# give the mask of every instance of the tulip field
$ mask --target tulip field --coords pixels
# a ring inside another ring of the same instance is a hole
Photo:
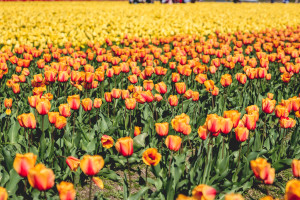
[[[201,3],[181,5],[163,5],[156,3],[149,5],[132,5],[122,2],[0,2],[0,200],[58,199],[63,200],[106,199],[212,200],[216,199],[235,200],[251,199],[270,200],[300,200],[300,17],[300,5],[264,4]],[[263,196],[256,196],[246,193],[259,185]],[[278,174],[287,170],[291,175],[288,181],[283,181]]]

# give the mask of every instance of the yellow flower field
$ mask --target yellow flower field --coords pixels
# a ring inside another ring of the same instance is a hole
[[[300,5],[267,4],[263,3],[255,4],[249,4],[245,3],[237,5],[230,3],[201,3],[181,5],[163,5],[156,3],[153,5],[146,4],[142,5],[131,5],[126,2],[39,2],[32,3],[12,2],[2,2],[0,5],[0,42],[1,46],[9,46],[23,44],[30,44],[34,46],[40,46],[44,47],[47,42],[51,42],[58,45],[62,45],[67,41],[72,41],[74,45],[79,45],[86,44],[88,40],[103,42],[107,36],[113,40],[118,40],[126,33],[130,35],[153,37],[180,34],[191,34],[206,35],[212,33],[217,29],[221,32],[248,31],[254,30],[257,31],[267,28],[284,28],[286,25],[295,26],[300,24]]]

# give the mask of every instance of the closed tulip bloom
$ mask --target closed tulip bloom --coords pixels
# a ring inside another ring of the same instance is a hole
[[[281,128],[293,128],[296,124],[296,120],[288,117],[286,118],[281,118],[280,120],[280,124]]]
[[[70,106],[67,104],[61,104],[59,107],[59,114],[65,117],[69,117],[71,115]]]
[[[238,126],[240,119],[241,113],[240,113],[236,110],[230,110],[228,111],[224,111],[224,113],[223,117],[226,118],[230,118],[232,120],[233,124],[233,126],[234,128]]]
[[[158,152],[156,148],[148,148],[148,149],[144,151],[142,158],[143,161],[146,165],[151,166],[155,166],[160,162],[161,158],[161,154],[159,153]]]
[[[172,82],[173,82],[177,83],[180,79],[180,74],[176,73],[172,73],[172,78],[171,76]]]
[[[243,142],[247,140],[249,135],[249,130],[245,127],[237,127],[236,126],[235,131],[236,140],[240,142]]]
[[[159,94],[155,94],[154,97],[154,101],[159,102],[164,98]]]
[[[195,91],[193,91],[192,94],[192,101],[198,101],[199,99],[199,92]]]
[[[289,112],[287,107],[281,105],[277,105],[275,108],[275,113],[276,117],[280,118],[284,117],[285,118],[289,116]]]
[[[66,160],[66,162],[69,167],[71,171],[77,171],[78,168],[80,164],[80,160],[79,159],[72,156],[68,156]]]
[[[111,68],[110,68],[106,70],[106,76],[110,78],[113,77],[114,73],[114,70]]]
[[[212,80],[206,80],[204,83],[205,86],[207,91],[210,92],[214,90],[215,86],[214,85],[214,81]]]
[[[255,115],[249,114],[245,114],[242,119],[243,123],[244,123],[245,127],[247,127],[248,130],[255,130],[256,126],[256,120]]]
[[[66,71],[60,71],[58,72],[58,76],[57,80],[60,82],[67,82],[69,78],[68,72]]]
[[[107,103],[113,102],[112,101],[112,97],[111,92],[105,92],[104,97]]]
[[[117,89],[113,88],[111,92],[111,94],[112,98],[117,99],[121,97],[121,89]]]
[[[1,187],[0,188],[0,200],[7,200],[8,198],[8,194],[5,188]]]
[[[43,80],[43,78],[42,74],[35,74],[37,75],[33,75],[35,76],[33,77],[35,82],[37,83],[41,83]]]
[[[103,135],[101,138],[101,142],[103,147],[107,149],[111,148],[113,146],[114,142],[113,138],[112,137],[107,135]]]
[[[5,108],[11,108],[12,106],[12,99],[11,98],[7,99],[7,97],[4,101],[4,104]]]
[[[93,156],[89,155],[85,155],[80,162],[80,167],[83,172],[87,175],[89,176],[93,176],[97,174],[104,166],[104,158],[103,160],[102,156],[96,155]]]
[[[229,131],[231,131],[233,127],[233,123],[231,119],[229,118],[221,118],[221,131],[223,134],[227,134],[231,132]]]
[[[100,108],[102,104],[102,99],[100,98],[95,98],[94,101],[93,105],[95,109],[96,108]]]
[[[137,136],[141,134],[142,127],[135,126],[134,129],[134,136]]]
[[[17,119],[21,127],[33,129],[37,128],[36,127],[36,121],[35,117],[33,113],[29,113],[27,114],[26,113],[19,115],[17,118]]]
[[[135,75],[129,75],[128,78],[129,82],[130,80],[130,83],[134,84],[138,82],[138,80],[137,75],[133,74]]]
[[[125,103],[126,109],[130,110],[134,110],[136,106],[136,99],[134,98],[127,98],[126,100],[125,98]]]
[[[19,175],[23,177],[27,177],[29,170],[34,167],[36,162],[37,156],[32,153],[21,154],[17,153],[15,158],[14,161],[13,166],[16,171]]]
[[[7,108],[9,109],[6,109],[5,113],[7,114],[5,115],[10,115],[11,113],[11,109]]]
[[[67,123],[67,119],[63,116],[58,116],[55,123],[55,128],[60,129],[61,129],[65,127]]]
[[[300,181],[293,179],[295,180],[291,180],[287,182],[285,192],[284,200],[299,200],[300,198],[300,189],[299,191],[300,185]]]
[[[155,90],[161,94],[165,94],[167,91],[167,86],[164,82],[160,82],[157,84],[155,84]]]
[[[276,103],[276,100],[272,100],[268,98],[264,98],[266,99],[262,99],[262,108],[263,112],[268,113],[266,114],[270,114],[274,111]]]
[[[94,81],[95,75],[94,73],[90,72],[86,72],[85,75],[85,82],[88,83],[92,83]]]
[[[72,110],[78,110],[80,106],[80,96],[78,95],[71,95],[73,96],[68,96],[67,101],[69,105]]]
[[[195,78],[195,79],[198,83],[203,84],[207,79],[207,74],[200,74],[202,73],[198,74]]]
[[[44,72],[45,80],[48,82],[52,83],[56,81],[57,71],[55,69],[51,69],[49,70],[48,70]]]
[[[51,104],[49,100],[47,99],[39,99],[36,104],[36,109],[40,115],[45,115],[49,113],[47,112],[49,112],[51,108]]]
[[[207,128],[209,132],[214,133],[218,133],[220,131],[221,127],[221,118],[219,116],[215,115],[211,117],[207,120]]]
[[[292,76],[291,74],[290,76],[290,74],[286,72],[281,75],[281,80],[286,83],[290,82],[290,80]]]
[[[294,159],[292,162],[292,166],[291,164],[293,175],[294,177],[299,178],[300,176],[300,160],[298,160]]]
[[[266,74],[265,80],[266,79],[267,80],[271,80],[271,76],[273,75],[269,74]]]
[[[267,97],[272,100],[274,96],[275,95],[271,93],[267,93]]]
[[[292,108],[292,103],[291,99],[287,99],[287,100],[282,99],[280,103],[280,105],[285,106],[288,110],[288,112],[291,112]]]
[[[202,140],[206,140],[209,133],[208,129],[207,131],[207,126],[205,125],[201,126],[199,126],[198,131],[198,135]]]
[[[93,177],[92,179],[95,184],[101,189],[104,189],[104,185],[102,180],[98,177]]]
[[[178,151],[180,148],[182,139],[178,136],[172,135],[168,135],[165,141],[165,143],[168,149],[172,150],[173,151]]]
[[[59,193],[59,196],[60,200],[75,200],[76,194],[76,190],[74,188],[73,184],[68,182],[62,181],[61,183],[57,185],[57,189]]]
[[[151,91],[149,90],[145,91],[143,91],[139,94],[145,99],[145,101],[149,103],[153,101],[154,99],[154,97]]]
[[[243,196],[241,194],[237,194],[231,193],[233,194],[229,194],[225,195],[225,200],[244,200]]]
[[[219,93],[219,88],[215,86],[213,90],[212,92],[211,90],[211,94],[214,96],[217,96]]]
[[[192,194],[193,197],[198,200],[214,200],[217,193],[217,192],[213,187],[203,184],[201,184],[197,186],[193,189]]]
[[[188,90],[184,93],[184,97],[187,99],[193,98],[192,97],[192,93],[194,92],[190,89]]]
[[[257,105],[253,105],[249,106],[245,109],[248,114],[252,111],[259,111],[259,109]]]
[[[13,85],[12,83],[12,89],[14,93],[15,94],[19,94],[20,92],[20,85],[18,83],[14,83]]]
[[[250,161],[250,165],[253,172],[256,178],[265,182],[265,184],[272,184],[273,181],[275,177],[275,169],[270,167],[272,166],[264,159],[262,158],[258,158],[255,160]]]
[[[169,104],[172,106],[177,106],[178,104],[178,99],[177,95],[170,95],[168,99]]]
[[[121,92],[121,96],[123,100],[129,98],[130,96],[129,90],[122,90]]]
[[[81,104],[85,112],[86,111],[90,111],[92,109],[93,103],[91,99],[90,98],[86,98],[82,100]]]
[[[247,81],[247,75],[246,74],[238,73],[236,74],[236,78],[239,83],[244,85]]]
[[[158,135],[162,137],[168,135],[169,128],[169,124],[168,122],[164,122],[162,123],[155,123],[155,129]]]
[[[184,94],[186,91],[186,86],[184,82],[179,82],[175,83],[175,88],[178,94]]]
[[[143,82],[143,86],[145,90],[150,90],[151,91],[153,89],[154,85],[152,80],[144,80]]]
[[[116,150],[122,155],[125,157],[131,156],[133,153],[133,139],[129,137],[122,137],[124,138],[119,138],[116,143],[115,146]]]
[[[37,189],[41,191],[45,191],[48,190],[54,186],[54,182],[55,176],[52,170],[53,169],[46,168],[42,163],[38,164],[34,167],[29,170],[28,175],[27,177],[29,182],[32,187]]]
[[[290,99],[292,106],[292,110],[295,112],[299,110],[300,108],[300,98],[295,96],[296,97],[290,98]]]
[[[232,78],[230,74],[225,74],[221,76],[221,78],[220,82],[223,87],[227,87],[227,86],[231,85],[232,81]]]

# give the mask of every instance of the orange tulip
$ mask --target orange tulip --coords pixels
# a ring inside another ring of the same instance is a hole
[[[19,94],[20,92],[20,85],[17,83],[13,83],[12,85],[12,89],[15,94]]]
[[[130,96],[129,90],[122,90],[121,92],[121,96],[123,100],[129,98]]]
[[[32,187],[37,189],[41,191],[45,191],[48,190],[54,186],[54,182],[55,176],[52,170],[47,168],[42,164],[38,164],[34,167],[29,170],[28,175],[27,177],[29,182]]]
[[[71,115],[70,106],[67,104],[61,104],[59,107],[59,114],[65,117],[69,117]]]
[[[119,138],[116,143],[115,146],[116,150],[125,157],[131,156],[133,153],[133,139],[129,137],[122,137],[124,138]]]
[[[233,123],[231,119],[229,118],[221,118],[221,131],[223,134],[227,134],[231,132],[229,131],[231,131],[233,127]]]
[[[113,102],[112,101],[112,96],[111,92],[105,92],[104,97],[107,103]]]
[[[265,76],[266,80],[271,80],[271,74],[266,74],[266,78]]]
[[[48,115],[49,122],[52,124],[55,124],[56,122],[56,120],[59,116],[59,112],[49,112]]]
[[[192,97],[192,93],[194,92],[190,89],[188,90],[184,93],[184,97],[187,99],[193,98]]]
[[[272,196],[265,196],[265,197],[258,199],[261,200],[274,200],[274,199]],[[275,200],[279,200],[277,199],[275,199]]]
[[[290,99],[292,106],[292,110],[295,112],[299,110],[300,110],[300,98],[295,96],[296,97],[290,98]]]
[[[68,165],[72,172],[73,171],[77,171],[77,167],[78,168],[80,164],[80,160],[72,156],[68,156],[66,160],[67,165]]]
[[[136,99],[134,98],[127,98],[126,100],[125,98],[125,103],[126,109],[130,110],[134,110],[136,106]]]
[[[215,86],[213,90],[212,92],[211,90],[211,94],[214,96],[217,96],[219,93],[219,88]]]
[[[66,71],[60,71],[58,72],[58,76],[57,80],[60,82],[67,82],[69,78],[68,72]]]
[[[114,142],[113,138],[112,137],[107,135],[103,135],[101,138],[101,142],[103,147],[107,149],[111,148],[113,146]]]
[[[199,126],[198,131],[198,135],[202,140],[206,140],[209,132],[208,132],[206,124],[202,126]]]
[[[5,108],[11,108],[12,106],[12,100],[10,97],[9,99],[5,98],[4,103]]]
[[[176,73],[172,73],[172,77],[170,78],[172,78],[172,82],[173,82],[177,83],[180,79],[180,74]]]
[[[281,128],[293,128],[296,124],[296,120],[288,117],[286,118],[282,117],[284,118],[280,118],[280,124]]]
[[[240,119],[241,113],[240,113],[236,110],[230,110],[228,111],[224,111],[224,113],[223,117],[226,118],[230,118],[232,120],[233,124],[233,126],[234,128],[238,126]]]
[[[221,128],[221,119],[218,115],[214,114],[212,115],[210,116],[212,117],[208,117],[207,124],[207,128],[209,132],[214,133],[219,133]]]
[[[245,127],[236,127],[235,130],[236,140],[240,142],[243,142],[247,140],[249,135],[249,130]]]
[[[276,117],[280,118],[284,117],[285,118],[289,116],[289,112],[287,108],[287,107],[281,105],[277,105],[275,108],[275,113]]]
[[[263,112],[268,113],[266,114],[270,114],[274,111],[276,103],[276,100],[272,100],[268,98],[264,98],[266,99],[262,99],[262,108]]]
[[[134,129],[134,136],[140,135],[141,133],[142,127],[135,126]]]
[[[57,71],[55,69],[51,69],[49,70],[48,70],[44,72],[45,80],[48,82],[52,83],[56,81]]]
[[[121,97],[121,89],[117,89],[113,88],[111,92],[111,94],[112,98],[117,99]]]
[[[189,197],[182,194],[181,195],[180,193],[176,199],[177,200],[195,200],[193,197]]]
[[[60,129],[64,128],[66,126],[67,122],[66,118],[63,116],[59,116],[57,118],[56,117],[55,128]]]
[[[255,177],[260,180],[264,181],[265,184],[272,184],[274,180],[275,176],[275,169],[273,168],[271,168],[271,166],[265,159],[261,158],[258,158],[255,160],[250,161],[251,168],[254,173]]]
[[[151,91],[153,89],[154,85],[152,80],[144,80],[143,82],[143,86],[145,90],[150,90]]]
[[[94,105],[93,103],[94,108],[100,108],[102,104],[102,99],[100,98],[95,98],[94,101]]]
[[[61,183],[57,185],[57,189],[59,193],[59,196],[60,200],[74,200],[76,197],[76,190],[74,188],[73,184],[68,182],[62,181]]]
[[[34,81],[37,83],[41,83],[43,81],[43,77],[42,74],[37,74],[32,77],[34,77]]]
[[[29,113],[27,114],[26,113],[19,115],[17,118],[17,119],[21,127],[33,129],[37,128],[36,127],[36,121],[35,117],[33,113]]]
[[[78,110],[80,106],[80,96],[78,95],[71,95],[73,96],[68,96],[67,100],[69,105],[72,110]]]
[[[207,74],[198,74],[195,78],[195,79],[198,83],[203,84],[207,79]]]
[[[36,109],[40,115],[45,115],[49,113],[47,112],[49,112],[51,108],[51,104],[49,100],[47,99],[39,99],[36,104]]]
[[[292,166],[291,164],[292,168],[293,176],[297,178],[299,178],[300,176],[300,160],[298,160],[294,159],[292,162]]]
[[[92,83],[93,82],[95,78],[95,74],[91,72],[86,72],[85,75],[85,82],[88,83]]]
[[[207,91],[210,92],[214,90],[215,86],[214,85],[214,81],[212,80],[206,80],[204,83],[205,86]]]
[[[129,82],[130,80],[130,83],[134,84],[138,82],[137,75],[133,74],[135,75],[129,75],[128,78]]]
[[[286,72],[281,75],[281,79],[283,82],[288,83],[290,80],[292,76],[291,74],[290,76],[290,74]]]
[[[162,137],[168,135],[169,129],[169,124],[168,122],[164,122],[162,123],[155,123],[155,129],[158,135]]]
[[[275,95],[271,93],[267,93],[267,97],[272,100],[274,96]]]
[[[177,95],[170,95],[168,99],[170,105],[173,106],[177,106],[178,104],[178,100]]]
[[[86,111],[90,111],[92,109],[93,103],[91,99],[90,98],[86,98],[82,100],[81,104],[85,112]]]
[[[11,109],[7,108],[9,109],[6,109],[6,113],[5,111],[6,115],[10,115],[11,113]]]
[[[167,86],[164,82],[160,82],[157,84],[155,84],[155,87],[156,91],[160,93],[161,94],[165,94],[167,91]]]
[[[104,189],[104,185],[102,180],[98,177],[93,177],[92,179],[95,184],[101,189]]]
[[[18,153],[17,153],[15,158],[14,161],[13,166],[16,171],[19,175],[23,177],[27,177],[29,170],[34,167],[36,162],[37,156],[32,153],[27,153],[23,155]]]
[[[225,195],[225,200],[244,200],[243,196],[241,194],[237,194],[231,193],[233,194],[229,194]]]
[[[165,143],[167,147],[168,148],[173,151],[178,151],[180,148],[182,139],[178,136],[172,135],[168,135],[165,141]]]
[[[143,161],[146,165],[151,166],[155,166],[160,162],[161,158],[161,154],[159,153],[158,153],[157,149],[153,148],[148,148],[148,149],[144,151],[142,158]]]
[[[80,167],[83,172],[87,175],[89,176],[93,176],[97,174],[104,166],[104,158],[103,160],[102,156],[96,155],[92,156],[90,155],[85,155],[81,161],[80,162]]]
[[[197,186],[193,189],[192,194],[192,195],[195,199],[204,200],[214,200],[217,193],[217,192],[213,187],[203,184],[201,184]]]
[[[160,94],[155,94],[154,97],[154,101],[160,102],[163,98]]]
[[[231,85],[232,81],[232,78],[230,74],[225,74],[221,76],[221,78],[220,82],[223,87],[227,87],[227,86]]]
[[[285,191],[285,195],[284,200],[299,200],[300,198],[300,189],[299,191],[300,185],[300,181],[293,179],[295,180],[291,180],[287,182]]]
[[[186,86],[184,82],[179,82],[175,83],[175,88],[178,94],[184,94],[186,91]]]
[[[256,120],[255,115],[249,114],[245,114],[242,119],[243,123],[244,123],[245,127],[247,127],[248,130],[255,130],[256,126]]]
[[[247,81],[247,75],[246,74],[238,73],[237,73],[235,77],[236,77],[237,81],[241,84],[245,84]]]
[[[7,200],[8,198],[8,194],[5,188],[1,187],[0,188],[0,200]]]

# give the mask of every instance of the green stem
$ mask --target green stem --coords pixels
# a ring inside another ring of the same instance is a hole
[[[169,169],[168,176],[170,177],[171,164],[173,156],[173,151],[171,151],[171,154],[169,164]]]
[[[131,180],[130,169],[129,160],[127,156],[127,160],[128,172],[128,180],[129,184],[128,185],[129,189],[129,193],[130,195],[131,184]]]
[[[92,200],[92,176],[90,176],[90,180],[89,191],[89,200]]]

